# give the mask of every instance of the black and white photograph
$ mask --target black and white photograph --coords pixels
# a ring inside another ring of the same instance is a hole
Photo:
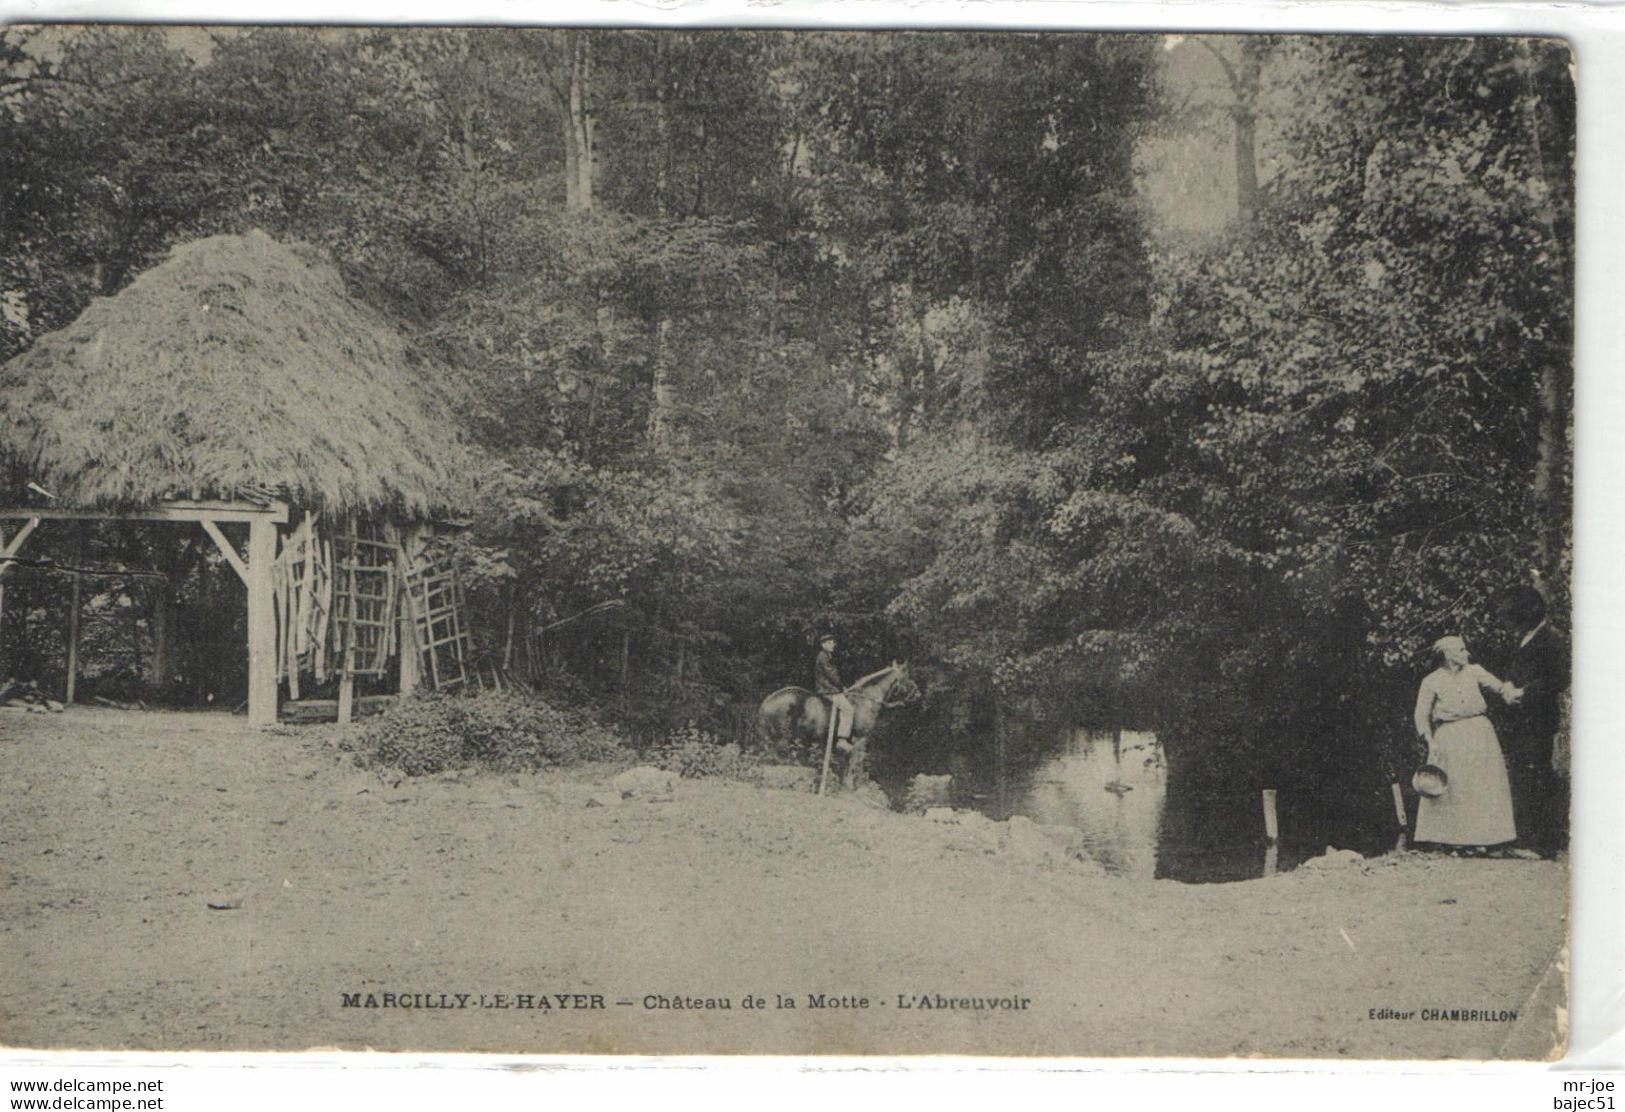
[[[1384,1060],[1555,1061],[1569,1048],[1570,758],[1611,740],[1571,730],[1577,124],[1572,44],[1544,36],[754,28],[168,26],[73,23],[0,26],[0,1046],[32,1050]]]

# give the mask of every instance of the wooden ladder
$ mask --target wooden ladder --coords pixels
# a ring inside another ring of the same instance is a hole
[[[395,648],[396,600],[396,542],[383,537],[376,527],[363,526],[352,520],[333,537],[333,618],[335,625],[334,653],[340,662],[340,676],[382,675]]]
[[[415,631],[422,664],[421,673],[436,691],[468,684],[471,640],[465,618],[466,603],[462,584],[455,567],[441,568],[421,556],[419,560],[408,565],[404,575],[404,597]]]

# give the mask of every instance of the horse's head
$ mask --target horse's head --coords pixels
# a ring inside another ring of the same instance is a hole
[[[909,672],[907,661],[894,661],[892,664],[893,678],[883,703],[886,707],[897,707],[917,701],[921,698],[921,691]]]

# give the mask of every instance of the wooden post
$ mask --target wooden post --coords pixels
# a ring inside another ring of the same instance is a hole
[[[71,705],[75,702],[80,632],[80,616],[82,597],[82,577],[76,573],[72,575],[67,640],[67,669],[64,702]]]
[[[409,614],[403,612],[400,617],[399,638],[399,694],[404,697],[410,695],[418,686],[420,679],[420,663],[415,624]]]
[[[831,765],[834,740],[836,732],[836,709],[831,702],[828,713],[828,724],[826,732],[826,744],[823,757],[822,768],[819,779],[817,794],[822,797],[825,793]]]
[[[353,721],[355,648],[356,626],[355,621],[358,604],[355,598],[354,576],[352,572],[347,616],[350,620],[347,627],[339,627],[345,642],[343,654],[341,659],[337,706],[337,722],[342,725]],[[335,578],[338,573],[335,565]]]
[[[248,719],[251,726],[274,725],[277,720],[277,654],[272,575],[276,541],[276,524],[269,519],[257,518],[249,522],[249,542],[247,566],[249,675],[248,692]]]
[[[1408,821],[1401,786],[1396,782],[1391,784],[1391,792],[1398,826],[1399,830],[1394,848],[1396,852],[1403,852],[1407,847]]]
[[[66,677],[64,703],[71,705],[75,702],[82,601],[82,576],[76,569],[71,576],[70,609],[68,617]],[[85,542],[83,523],[76,526],[75,567],[83,565]]]
[[[5,539],[4,534],[0,531],[0,556],[10,557],[15,556],[29,536],[38,525],[40,518],[34,517],[25,522],[8,543]],[[0,563],[0,632],[3,632],[4,598],[4,581],[16,565],[8,560]],[[3,639],[0,639],[0,682],[8,678],[4,665],[6,664]]]
[[[1009,808],[1006,757],[1006,716],[995,695],[994,720],[993,724],[994,740],[995,787],[997,815],[1000,821],[1010,818]]]
[[[356,627],[355,622],[357,603],[354,596],[354,582],[352,577],[348,628],[340,628],[346,642],[341,660],[337,707],[337,722],[342,725],[353,721],[355,648]]]
[[[409,526],[400,530],[397,558],[397,577],[400,596],[398,635],[398,692],[403,698],[411,694],[421,681],[421,646],[417,643],[416,626],[408,594],[407,575],[421,542],[422,531],[420,526]],[[343,697],[343,683],[341,679],[341,701]]]
[[[159,554],[157,568],[162,577],[153,581],[150,628],[152,640],[151,653],[147,663],[148,696],[155,702],[164,701],[168,688],[168,681],[173,671],[172,664],[176,610],[175,586],[171,577],[177,569],[176,561],[165,554]]]
[[[1262,790],[1262,802],[1267,842],[1265,854],[1264,876],[1274,876],[1278,870],[1279,834],[1277,807],[1277,790],[1270,788]]]
[[[298,701],[300,697],[299,666],[296,648],[300,639],[295,626],[299,622],[298,603],[301,597],[300,584],[295,581],[293,575],[298,549],[290,546],[294,544],[293,538],[299,535],[299,530],[294,530],[282,538],[281,549],[278,554],[278,561],[286,563],[286,576],[279,611],[278,672],[286,671],[289,701]],[[302,527],[305,536],[309,534],[309,515],[307,511]]]
[[[341,724],[348,723],[353,720],[354,692],[354,675],[351,669],[353,657],[353,650],[347,650],[338,688],[337,721]]]
[[[0,684],[4,684],[9,679],[6,667],[7,663],[4,636],[4,603],[5,599],[4,574],[12,565],[8,562],[0,564]],[[0,553],[5,551],[6,541],[4,530],[0,528]]]

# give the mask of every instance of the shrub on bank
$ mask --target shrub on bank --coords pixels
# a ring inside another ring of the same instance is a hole
[[[420,694],[404,699],[383,713],[357,724],[356,747],[364,764],[397,768],[409,775],[425,775],[475,765],[502,772],[555,767],[622,756],[621,744],[613,733],[583,713],[559,709],[538,699],[511,692],[484,692],[472,695]]]
[[[670,734],[650,754],[657,767],[690,779],[707,778],[748,779],[758,765],[755,758],[742,752],[737,744],[724,744],[712,734],[691,724]]]

